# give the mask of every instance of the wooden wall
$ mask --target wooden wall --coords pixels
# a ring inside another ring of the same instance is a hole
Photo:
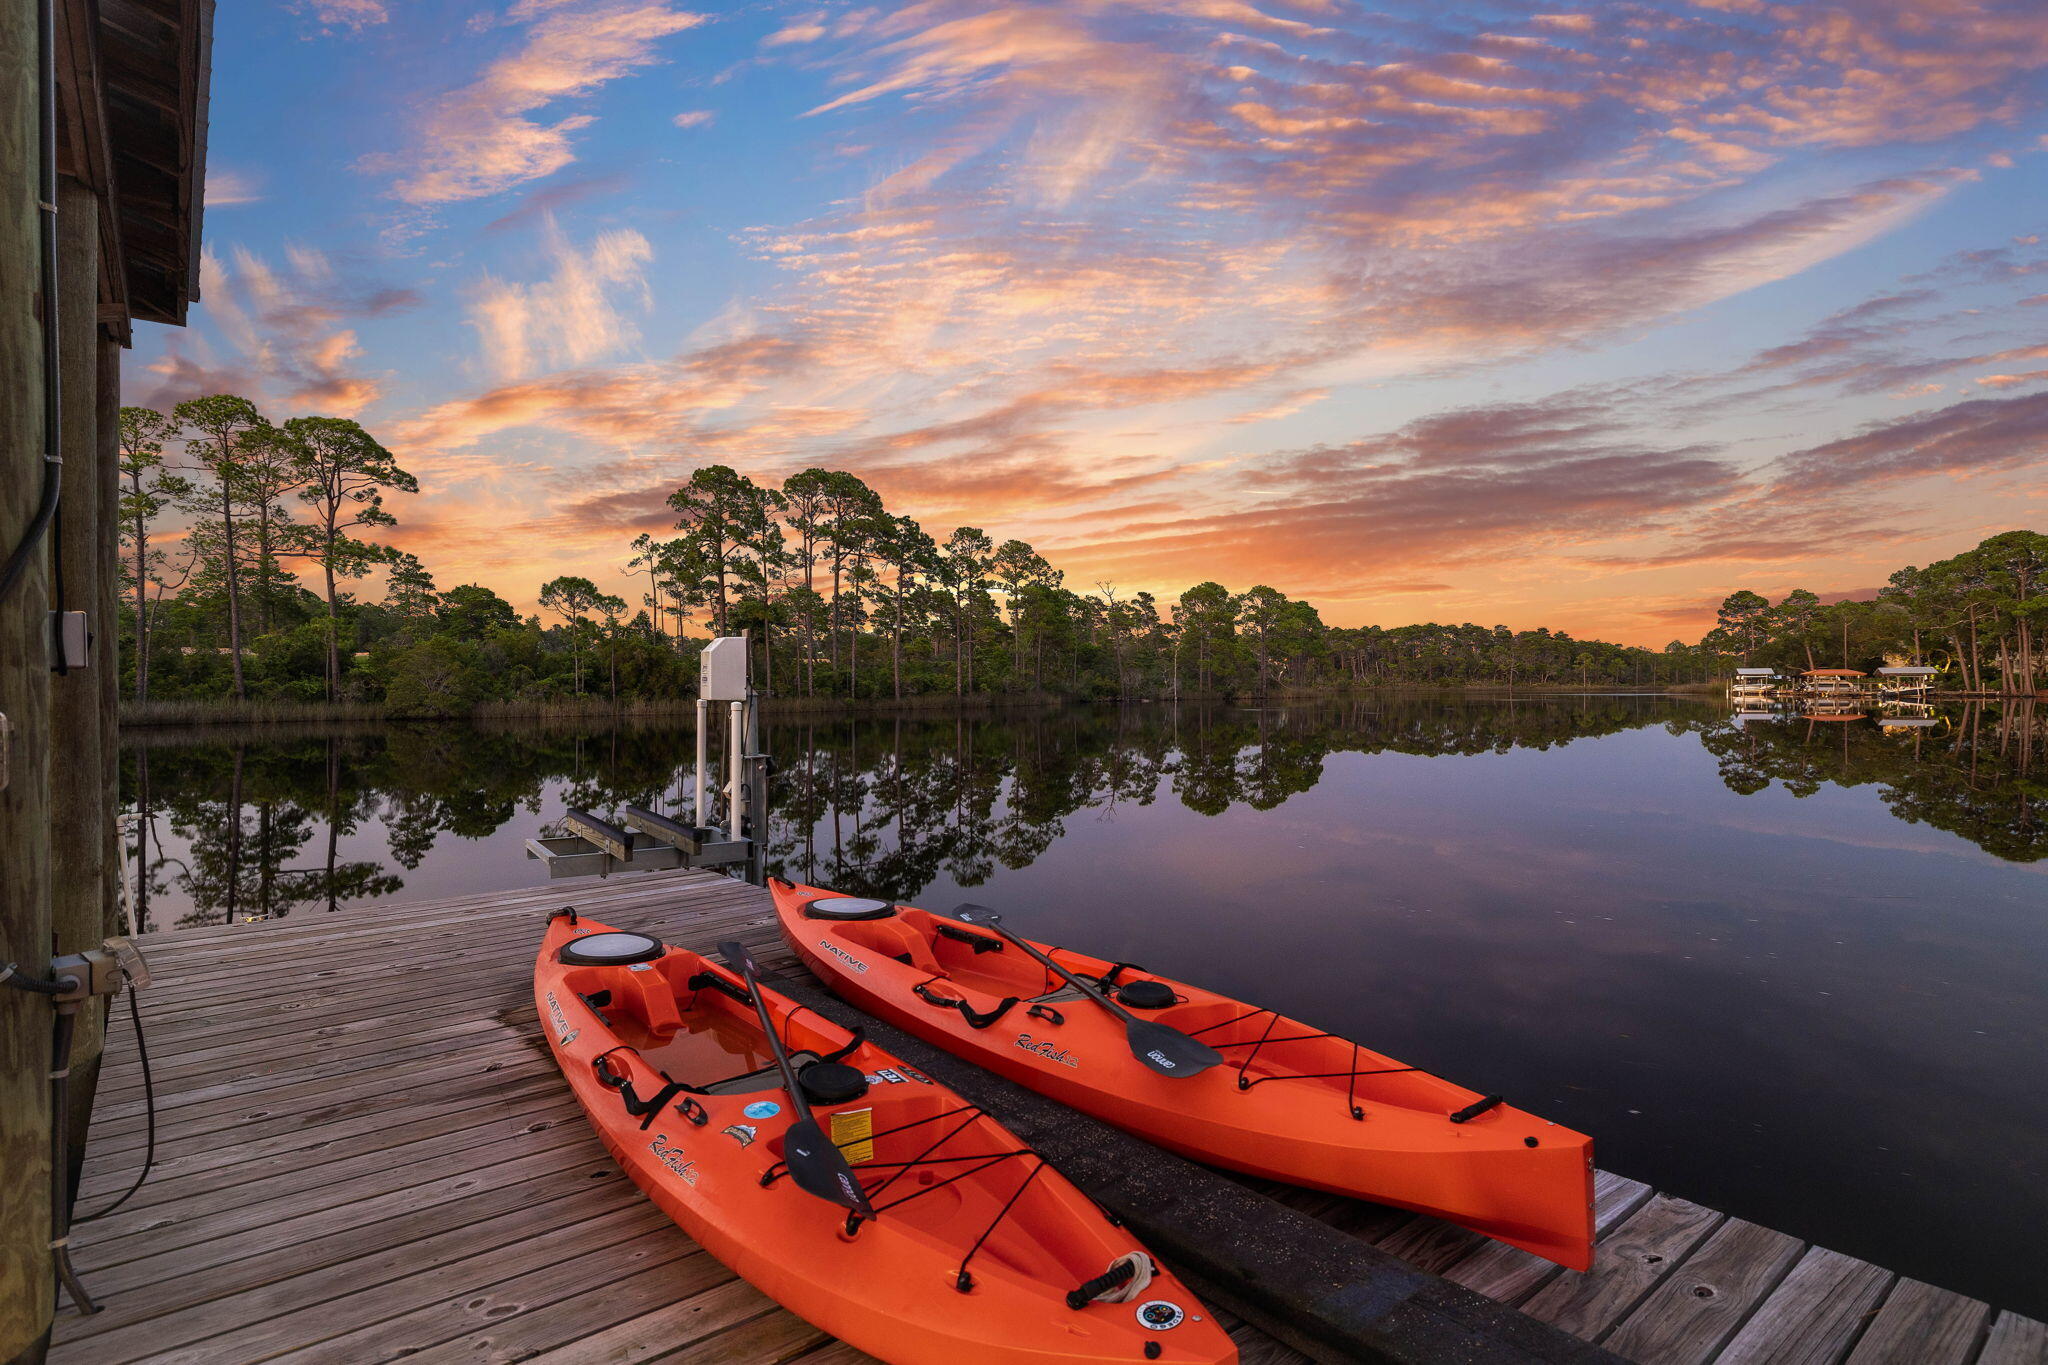
[[[59,178],[57,317],[60,352],[62,492],[58,515],[18,584],[0,604],[0,712],[7,716],[6,783],[0,790],[0,960],[42,977],[52,956],[95,946],[116,927],[119,874],[115,769],[118,348],[103,325],[102,202],[85,184],[68,176]],[[0,1],[0,401],[0,557],[14,553],[31,524],[44,483],[42,299],[36,177],[38,132],[35,5],[21,0]],[[51,1006],[43,996],[0,988],[0,1242],[0,1361],[39,1360],[55,1300],[49,1248]],[[104,1030],[105,1005],[98,1001],[78,1015],[67,1122],[74,1167],[83,1152]],[[87,612],[92,642],[88,664],[59,675],[51,670],[49,614],[61,597],[64,609]]]

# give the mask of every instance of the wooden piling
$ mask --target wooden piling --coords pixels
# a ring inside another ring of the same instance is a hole
[[[66,760],[51,765],[49,847],[52,928],[56,953],[69,955],[98,945],[106,935],[108,874],[104,840],[113,815],[100,767],[103,719],[100,680],[113,667],[113,616],[104,609],[100,568],[115,531],[100,522],[100,443],[98,433],[100,330],[96,319],[99,281],[99,204],[97,196],[69,176],[59,180],[58,242],[62,443],[65,485],[51,557],[56,592],[66,610],[87,612],[90,647],[87,664],[51,675],[51,734],[61,738]],[[104,1036],[105,1001],[93,1000],[76,1014],[67,1110],[73,1178],[81,1162]]]
[[[10,0],[0,7],[0,562],[24,542],[42,494],[44,421],[37,171],[39,156],[37,9],[25,0]],[[15,960],[22,970],[41,975],[50,958],[51,932],[47,828],[49,821],[49,676],[46,668],[48,592],[47,555],[39,550],[0,605],[0,712],[7,720],[5,788],[0,788],[0,964]],[[54,1290],[50,1253],[48,1065],[52,1018],[46,998],[0,988],[0,1167],[7,1175],[0,1183],[0,1360],[39,1360],[51,1320]]]

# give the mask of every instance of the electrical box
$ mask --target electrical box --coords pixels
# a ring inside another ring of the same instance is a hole
[[[90,662],[90,634],[87,613],[82,611],[53,612],[50,615],[53,633],[53,665],[71,669],[86,668]]]
[[[700,698],[709,701],[744,702],[747,695],[747,642],[743,636],[713,638],[700,653]]]

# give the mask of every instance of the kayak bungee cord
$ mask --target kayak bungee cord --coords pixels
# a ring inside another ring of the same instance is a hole
[[[955,1270],[955,1291],[968,1294],[976,1285],[968,1264],[1048,1164],[1033,1148],[941,1156],[932,1155],[987,1113],[980,1106],[966,1105],[838,1143],[827,1140],[815,1120],[789,1058],[788,1041],[772,1020],[757,986],[758,965],[737,941],[719,944],[718,952],[743,978],[746,998],[755,1008],[798,1118],[784,1138],[786,1153],[831,1171],[834,1157],[845,1178],[833,1171],[830,1193],[819,1196],[847,1207],[846,1234],[856,1235],[861,1224],[923,1196],[979,1174],[1011,1158],[1029,1156],[1038,1160],[971,1244]],[[869,1170],[892,1169],[892,1173],[870,1188],[861,1184],[840,1148],[862,1144],[955,1116],[962,1120],[908,1161],[863,1161]],[[645,1116],[643,1130],[674,1095],[688,1087],[672,1081],[654,1098],[640,1102],[626,1077],[611,1075],[605,1061],[613,1052],[633,1050],[621,1044],[593,1060],[601,1082],[621,1092],[630,1115]],[[1068,1306],[1076,1311],[1133,1278],[1134,1268],[1128,1260],[1065,1293]],[[878,1206],[871,1201],[914,1168],[979,1162]],[[796,1164],[787,1158],[772,1164],[759,1179],[764,1188],[789,1173],[806,1192],[815,1193]],[[831,1157],[820,1161],[797,1140],[797,1130],[806,1123],[814,1130]],[[856,1029],[845,1053],[860,1045],[865,1031]],[[808,1005],[799,1005],[784,1016],[783,1028]],[[1104,1212],[1113,1226],[1121,1224]]]
[[[936,1156],[931,1155],[987,1113],[981,1107],[970,1104],[898,1125],[835,1146],[857,1145],[960,1115],[962,1120],[908,1161],[863,1161],[862,1167],[872,1170],[893,1168],[893,1173],[864,1191],[872,1201],[914,1168],[971,1162],[981,1163],[872,1208],[865,1218],[871,1218],[964,1179],[968,1179],[1012,1157],[1033,1156],[1037,1162],[970,1246],[957,1267],[955,1289],[962,1293],[971,1292],[976,1284],[967,1268],[974,1256],[1049,1162],[1029,1146],[1004,1152]],[[1067,1306],[1077,1310],[1131,1278],[1131,1268],[1125,1262],[1122,1269],[1114,1269],[1067,1292]],[[776,1162],[763,1175],[761,1184],[767,1187],[788,1170],[785,1162]],[[849,1236],[856,1234],[864,1216],[858,1212],[850,1212],[845,1226]],[[1119,1219],[1097,1206],[1111,1226],[1121,1226]]]
[[[1339,1035],[1327,1032],[1298,1034],[1276,1039],[1269,1036],[1282,1018],[1276,1011],[1267,1008],[1254,1010],[1237,1018],[1216,1023],[1193,1031],[1197,1034],[1247,1021],[1263,1013],[1272,1016],[1258,1040],[1245,1039],[1213,1044],[1219,1048],[1251,1046],[1252,1050],[1238,1066],[1236,1080],[1238,1091],[1248,1091],[1257,1085],[1276,1080],[1333,1079],[1340,1076],[1347,1077],[1346,1108],[1354,1120],[1363,1121],[1366,1113],[1356,1101],[1356,1082],[1360,1077],[1421,1072],[1420,1068],[1405,1066],[1360,1071],[1357,1064],[1361,1049],[1356,1041],[1339,1039]],[[1350,1043],[1352,1054],[1351,1068],[1347,1071],[1316,1073],[1291,1072],[1247,1079],[1248,1069],[1260,1051],[1269,1044],[1273,1045],[1335,1038]]]

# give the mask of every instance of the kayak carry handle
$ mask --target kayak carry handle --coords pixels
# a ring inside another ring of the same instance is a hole
[[[683,1083],[670,1081],[652,1097],[644,1100],[639,1097],[629,1076],[614,1069],[610,1062],[611,1052],[605,1052],[594,1059],[593,1066],[597,1081],[620,1094],[629,1117],[642,1118],[641,1131],[648,1130],[654,1119],[675,1096],[688,1088]]]
[[[1135,1275],[1136,1266],[1130,1258],[1123,1258],[1103,1273],[1083,1283],[1066,1294],[1066,1301],[1068,1308],[1079,1311],[1104,1293],[1126,1283]]]
[[[1450,1123],[1463,1124],[1474,1118],[1479,1116],[1503,1103],[1503,1097],[1499,1095],[1489,1095],[1449,1115]]]

